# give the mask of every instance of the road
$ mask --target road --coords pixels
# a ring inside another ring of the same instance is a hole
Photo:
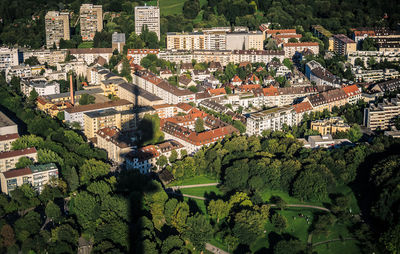
[[[201,184],[189,185],[175,186],[169,187],[173,190],[183,189],[188,188],[205,187],[210,186],[216,186],[220,183],[209,183],[205,184]]]
[[[335,239],[329,240],[318,242],[313,244],[312,247],[315,247],[319,245],[328,243],[338,241],[357,240],[354,238],[348,237],[350,238]]]
[[[220,254],[229,254],[229,252],[227,252],[209,243],[205,243],[207,244],[205,246],[207,250],[213,253]]]
[[[324,207],[311,205],[295,204],[287,204],[286,207],[292,207],[305,208],[309,208],[323,211],[327,212],[331,212],[330,210]],[[198,196],[189,195],[180,193],[177,193],[173,191],[167,191],[167,192],[172,194],[186,197],[201,200],[206,200],[206,198]],[[272,207],[276,207],[276,205],[274,204],[267,204],[270,205]]]

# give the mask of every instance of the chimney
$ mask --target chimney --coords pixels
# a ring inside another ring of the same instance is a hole
[[[72,105],[76,104],[74,102],[74,92],[73,88],[72,73],[70,76],[70,91],[71,103]]]

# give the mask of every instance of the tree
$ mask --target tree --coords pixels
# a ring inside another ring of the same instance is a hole
[[[104,162],[93,159],[89,159],[91,160],[86,160],[82,167],[81,167],[79,172],[80,178],[80,182],[83,184],[88,184],[90,180],[95,179],[99,177],[107,175],[110,171],[110,166]]]
[[[285,58],[282,63],[282,64],[288,68],[289,70],[293,70],[293,63],[290,59],[286,58]]]
[[[220,219],[223,219],[228,216],[229,212],[229,204],[220,199],[216,200],[211,200],[207,208],[208,212],[208,213],[212,218],[217,219],[217,223],[219,223]]]
[[[190,19],[195,19],[197,16],[200,10],[200,4],[198,0],[186,0],[183,7],[183,13],[185,18]]]
[[[24,168],[30,165],[33,165],[33,161],[28,157],[20,157],[18,161],[15,166],[17,168]]]
[[[143,145],[153,144],[158,143],[164,140],[164,135],[162,131],[160,129],[160,119],[157,114],[149,115],[151,114],[145,114],[139,124],[139,129],[143,131],[142,135],[141,136],[141,140],[140,140]]]
[[[132,81],[131,71],[131,67],[129,63],[129,61],[125,56],[122,61],[122,66],[121,75],[124,77],[130,82]]]
[[[283,210],[285,209],[287,204],[281,197],[277,196],[272,196],[271,199],[270,199],[272,203],[276,204],[276,205],[279,209]]]
[[[162,168],[166,165],[168,164],[168,160],[166,156],[165,155],[161,155],[158,159],[156,163],[160,168]]]
[[[286,217],[278,213],[275,213],[271,218],[271,222],[276,229],[280,232],[287,228],[288,224]]]
[[[82,94],[79,100],[79,104],[82,105],[94,104],[96,99],[93,95],[86,94]]]
[[[187,218],[189,215],[189,207],[187,203],[185,202],[179,202],[175,209],[175,210],[172,217],[171,223],[177,230],[177,231],[181,233],[185,231],[184,230],[186,226],[186,222]]]
[[[232,231],[233,231],[234,235],[238,238],[241,243],[250,244],[262,234],[264,230],[265,218],[257,211],[244,209],[234,215],[234,221],[235,223]]]
[[[50,150],[46,149],[39,149],[37,154],[38,162],[43,164],[52,163],[56,163],[59,165],[63,166],[64,164],[63,159],[56,153]]]
[[[355,60],[354,64],[355,66],[359,66],[363,68],[365,68],[364,62],[361,58],[357,57]]]
[[[0,235],[1,239],[1,246],[8,248],[9,247],[15,244],[15,237],[13,228],[10,225],[6,224],[1,227]]]
[[[29,106],[30,105],[32,108],[36,103],[36,101],[39,95],[35,89],[31,89],[33,90],[31,91],[29,96],[27,100]]]
[[[54,202],[50,201],[49,201],[46,206],[45,211],[47,218],[48,218],[55,222],[59,222],[61,218],[62,217],[60,208]]]
[[[61,121],[64,121],[65,120],[64,111],[59,111],[57,114],[57,119]]]
[[[74,167],[70,167],[68,166],[62,171],[63,177],[66,181],[68,185],[69,190],[72,192],[76,190],[79,186],[79,178],[76,170]]]
[[[375,44],[374,40],[372,38],[368,37],[366,38],[362,41],[362,50],[365,51],[375,51],[377,50]]]
[[[184,231],[183,235],[188,238],[198,251],[201,251],[205,249],[205,243],[209,241],[211,238],[213,233],[213,229],[209,222],[209,221],[205,216],[198,213],[195,213],[197,214],[187,219],[187,225]]]
[[[203,119],[199,117],[199,118],[196,119],[195,124],[195,130],[198,134],[199,133],[204,131],[204,123]]]
[[[170,158],[169,156],[169,161],[170,163],[174,163],[178,158],[178,154],[176,150],[172,150],[171,153]]]
[[[233,125],[236,129],[238,129],[240,133],[245,133],[246,131],[246,125],[245,125],[239,120],[234,120]]]
[[[86,191],[82,191],[72,197],[69,203],[69,207],[71,214],[76,215],[77,220],[80,226],[85,230],[92,233],[94,232],[96,225],[95,220],[99,217],[100,211],[100,206],[96,199]]]
[[[177,252],[181,252],[180,253],[184,252],[183,246],[184,248],[184,243],[182,239],[178,236],[174,235],[170,235],[163,241],[161,249],[161,253],[166,254]]]
[[[225,89],[226,93],[228,94],[232,94],[232,91],[230,87],[226,86]]]
[[[36,56],[32,56],[30,57],[24,61],[25,64],[31,66],[40,65],[40,62],[39,62],[37,57]]]
[[[188,153],[186,149],[182,149],[180,152],[181,158],[182,158],[186,157]]]
[[[398,252],[400,249],[400,225],[393,225],[390,229],[385,232],[380,238],[380,242],[383,243],[388,253],[398,253]]]
[[[296,43],[299,41],[295,38],[291,38],[287,41],[290,43]]]

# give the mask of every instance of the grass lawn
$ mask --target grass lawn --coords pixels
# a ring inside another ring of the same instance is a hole
[[[332,239],[336,239],[340,238],[340,236],[344,238],[353,236],[348,232],[347,225],[339,223],[337,223],[332,227],[331,226],[330,230],[329,234],[320,234],[316,235],[314,234],[312,238],[312,242],[315,243],[323,241]]]
[[[358,214],[360,211],[357,200],[351,188],[347,186],[339,186],[341,187],[337,187],[336,190],[337,193],[341,193],[346,196],[349,195],[350,197],[350,207],[352,211],[352,213]]]
[[[93,42],[89,41],[87,42],[83,42],[77,46],[79,47],[77,48],[93,48]]]
[[[182,11],[184,3],[187,0],[159,0],[160,6],[161,15],[165,15],[165,16],[169,15],[178,14],[182,14]],[[155,0],[154,1],[150,1],[146,3],[149,5],[157,5],[157,1]],[[200,4],[201,8],[202,6],[207,4],[207,0],[200,0]]]
[[[203,175],[199,175],[191,178],[182,180],[178,180],[174,181],[168,185],[167,186],[167,187],[176,186],[187,185],[200,184],[213,183],[218,182],[218,180],[214,178],[207,176]]]
[[[218,195],[223,193],[217,188],[219,187],[216,186],[208,186],[204,187],[198,187],[192,188],[180,189],[181,193],[195,196],[204,197],[206,193],[211,194],[209,193],[213,192]]]
[[[280,197],[289,204],[308,204],[312,205],[323,206],[323,203],[330,203],[330,201],[328,198],[326,201],[314,202],[307,201],[305,202],[298,199],[289,195],[289,194],[283,191],[276,190],[266,190],[261,193],[261,196],[264,201],[270,201],[268,200],[272,197],[270,196],[278,196]]]
[[[306,210],[299,208],[289,208],[283,211],[279,211],[279,213],[285,216],[288,221],[288,227],[281,233],[287,233],[296,237],[303,242],[306,243],[308,238],[308,229],[311,224],[313,216],[313,212],[310,210]],[[275,229],[269,220],[265,227],[266,233],[264,237],[260,238],[253,243],[250,247],[252,252],[256,252],[263,248],[269,248],[268,234],[272,233],[274,234]],[[311,217],[308,225],[306,219],[307,218],[297,216],[300,212],[305,216]]]
[[[313,251],[315,251],[319,254],[333,254],[340,253],[353,254],[357,254],[361,253],[360,250],[357,245],[357,241],[355,240],[350,240],[346,241],[339,241],[320,245],[313,248]]]
[[[194,203],[199,209],[202,213],[203,214],[207,216],[208,216],[207,213],[207,209],[204,201],[202,200],[195,199],[184,197],[184,201],[188,202],[190,205],[190,203]]]

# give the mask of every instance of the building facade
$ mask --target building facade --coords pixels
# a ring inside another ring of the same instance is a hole
[[[139,35],[142,33],[142,29],[146,26],[149,31],[157,33],[158,39],[159,41],[160,39],[160,9],[156,6],[136,6],[135,9],[135,33]]]
[[[334,46],[334,52],[340,55],[346,55],[356,51],[357,46],[355,41],[354,41],[343,34],[338,34],[333,36]]]
[[[80,25],[82,40],[85,41],[92,41],[94,38],[96,32],[101,32],[103,28],[103,14],[102,7],[101,5],[83,4],[82,4],[80,8]]]
[[[23,157],[27,157],[33,161],[34,162],[36,162],[37,158],[37,152],[35,148],[33,147],[34,148],[29,148],[18,150],[0,152],[0,172],[3,172],[8,171],[15,168],[16,163],[18,163],[18,160]]]
[[[380,129],[385,130],[389,128],[394,125],[394,121],[400,114],[400,96],[399,93],[396,97],[390,100],[384,99],[383,103],[378,103],[378,105],[370,104],[369,107],[364,109],[364,125],[368,128],[372,130]]]
[[[18,50],[16,47],[15,49],[13,48],[2,47],[1,49],[0,47],[0,71],[6,70],[9,67],[15,66],[19,65],[18,54]]]
[[[69,17],[69,13],[64,12],[52,11],[48,11],[45,17],[46,40],[46,44],[47,48],[52,48],[55,44],[58,49],[61,38],[62,39],[67,40],[70,40],[70,30]]]

